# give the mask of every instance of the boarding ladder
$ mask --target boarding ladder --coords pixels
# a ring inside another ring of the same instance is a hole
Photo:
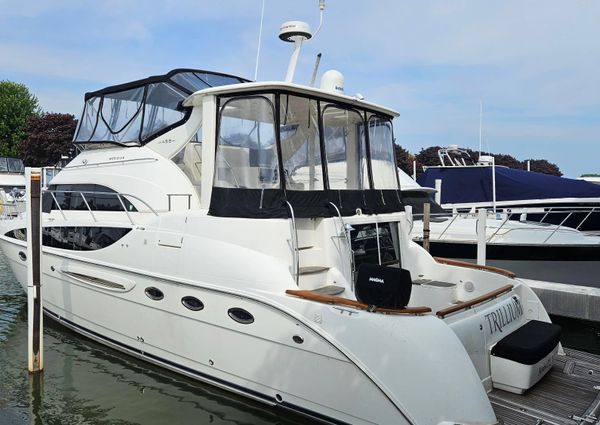
[[[286,205],[290,215],[290,237],[289,241],[292,253],[292,275],[296,283],[299,288],[311,290],[322,294],[331,295],[336,295],[342,293],[344,288],[329,282],[330,265],[325,264],[325,253],[321,243],[318,240],[315,221],[310,219],[297,219],[292,204],[286,201]]]

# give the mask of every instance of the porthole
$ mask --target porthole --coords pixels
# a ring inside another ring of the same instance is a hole
[[[186,296],[181,299],[181,303],[188,309],[194,311],[199,311],[203,309],[204,308],[204,304],[198,299],[192,296]]]
[[[26,261],[27,259],[27,258],[26,254],[22,251],[21,250],[18,254],[20,259],[23,261]]]
[[[149,287],[145,289],[145,294],[151,299],[156,301],[161,300],[165,297],[164,296],[163,292],[159,289],[155,287]]]
[[[254,318],[252,314],[245,310],[240,308],[232,308],[228,310],[228,314],[230,318],[231,318],[235,321],[242,324],[250,324],[254,322]]]

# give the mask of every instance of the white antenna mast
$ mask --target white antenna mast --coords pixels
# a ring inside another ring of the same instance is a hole
[[[482,100],[480,100],[480,114],[479,133],[479,156],[481,156],[482,150],[482,110],[483,112],[482,104]]]
[[[318,34],[321,29],[323,21],[323,17],[324,13],[323,13],[325,6],[325,0],[319,0],[320,18],[319,26],[313,35],[314,38],[317,34]]]
[[[280,29],[279,38],[284,41],[294,43],[294,49],[289,63],[285,81],[288,82],[292,82],[294,77],[297,63],[302,45],[304,41],[311,39],[313,35],[310,30],[310,26],[306,23],[301,21],[289,21],[283,23]],[[320,31],[323,20],[323,12],[325,5],[324,0],[319,0],[320,16],[320,21],[319,26],[315,35]]]
[[[257,51],[256,62],[255,67],[254,80],[257,81],[259,63],[261,44],[264,16],[265,4],[265,0],[262,0],[261,16],[260,23],[258,40]]]

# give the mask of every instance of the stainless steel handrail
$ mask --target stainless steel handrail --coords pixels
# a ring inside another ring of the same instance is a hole
[[[538,224],[555,226],[551,233],[542,243],[546,243],[561,230],[579,230],[588,218],[594,213],[600,213],[599,207],[566,207],[562,209],[559,207],[551,207],[544,211],[537,211],[529,212],[529,214],[543,215],[542,220],[538,221],[531,221],[531,229],[541,229],[535,226]],[[500,226],[496,228],[491,236],[486,239],[488,243],[493,241],[499,233],[514,216],[522,214],[528,214],[525,208],[517,208],[517,211],[505,210],[506,217]],[[474,216],[469,212],[458,212],[451,215],[452,219],[440,234],[435,238],[440,241],[454,223],[459,216]],[[574,214],[580,214],[588,212],[576,227],[563,225],[572,218]],[[559,224],[553,224],[543,221],[548,217],[557,214],[566,214]],[[509,228],[502,234],[504,235],[514,231],[520,230],[525,228],[513,229]],[[412,214],[415,219],[422,218],[423,214]],[[431,216],[448,216],[448,213],[438,213]],[[523,223],[522,219],[520,222]]]
[[[132,225],[136,224],[135,223],[123,200],[129,198],[134,199],[144,205],[150,212],[156,216],[159,216],[158,212],[147,203],[135,195],[115,192],[78,191],[74,191],[50,189],[46,189],[42,193],[49,193],[53,200],[63,219],[66,220],[67,218],[65,213],[57,199],[55,194],[77,194],[81,196],[86,206],[87,209],[95,223],[98,221],[85,195],[85,194],[92,195],[112,196],[117,198],[121,206],[122,210],[115,212],[124,212]],[[140,213],[145,211],[136,211]]]
[[[543,242],[544,243],[546,243],[558,230],[571,216],[572,214],[572,212],[568,214],[562,221],[554,230]]]
[[[355,270],[355,263],[354,252],[352,248],[351,241],[350,237],[346,228],[346,225],[340,210],[337,205],[330,201],[329,204],[333,206],[337,213],[339,219],[341,223],[341,229],[345,237],[347,244],[350,259],[351,273],[351,288],[354,292],[354,279],[356,271]]]
[[[182,193],[169,193],[168,195],[167,193],[168,201],[168,211],[171,211],[172,202],[171,201],[172,197],[187,197],[188,209],[188,210],[191,209],[191,200],[192,194]]]
[[[299,278],[300,274],[299,265],[299,256],[298,237],[296,224],[295,219],[294,211],[293,207],[289,201],[285,201],[289,209],[291,217],[290,223],[291,225],[291,232],[293,255],[293,265],[294,275],[295,281],[297,286],[299,286]]]
[[[594,206],[592,209],[586,216],[579,224],[576,228],[576,230],[580,230],[579,229],[583,224],[596,209]]]
[[[508,214],[507,212],[506,217],[506,218],[502,223],[496,230],[487,240],[487,242],[491,242],[493,239],[504,226],[510,219],[511,218],[513,214]]]
[[[438,239],[441,239],[442,237],[451,226],[459,215],[458,214],[454,214],[452,219],[448,225],[446,226],[439,236]],[[431,217],[431,214],[430,215]]]
[[[88,202],[87,201],[83,193],[84,192],[79,192],[86,205],[86,206],[90,212],[95,223],[96,222],[97,222],[96,218],[91,209]]]

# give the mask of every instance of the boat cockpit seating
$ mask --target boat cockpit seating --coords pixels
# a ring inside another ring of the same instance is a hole
[[[558,352],[561,329],[559,325],[535,320],[531,320],[524,325],[503,338],[492,347],[490,360],[492,385],[496,388],[518,394],[522,394],[534,385],[552,368],[553,358]]]
[[[356,282],[356,294],[358,301],[373,307],[392,308],[403,308],[407,306],[409,302],[412,288],[412,279],[409,271],[401,268],[380,266],[375,264],[364,263],[359,266]]]

